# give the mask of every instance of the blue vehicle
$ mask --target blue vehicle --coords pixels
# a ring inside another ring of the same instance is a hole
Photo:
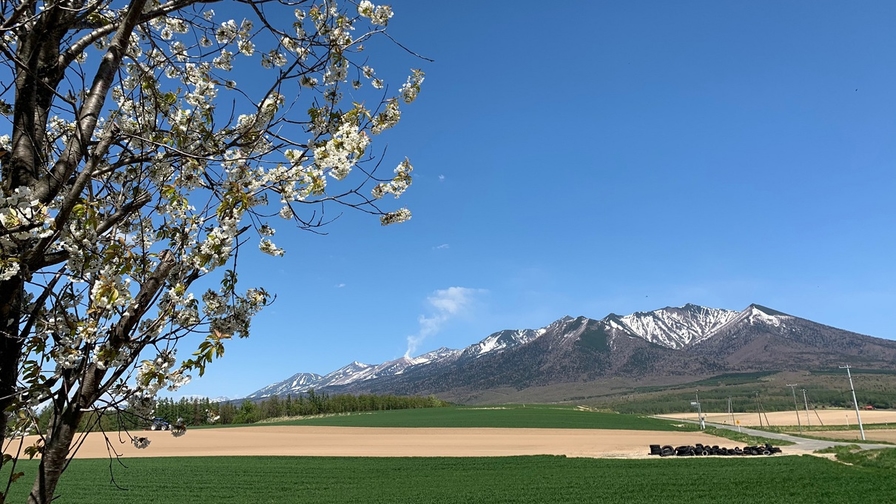
[[[154,431],[163,430],[165,431],[170,430],[171,427],[168,421],[160,417],[153,418],[150,426],[150,430]]]

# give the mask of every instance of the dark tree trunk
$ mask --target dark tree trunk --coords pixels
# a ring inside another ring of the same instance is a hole
[[[51,434],[47,441],[42,454],[37,477],[28,498],[28,504],[49,504],[52,500],[60,477],[66,466],[71,445],[77,430],[78,425],[83,414],[76,405],[69,405],[61,415],[55,415],[52,421]]]
[[[24,340],[19,334],[19,322],[21,317],[23,285],[22,277],[21,274],[0,283],[0,446],[4,446],[7,423],[7,417],[5,413],[15,400],[16,386],[18,367]]]

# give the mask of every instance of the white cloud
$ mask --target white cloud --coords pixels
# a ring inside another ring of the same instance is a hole
[[[460,287],[450,287],[447,289],[437,290],[427,297],[427,302],[430,306],[430,314],[418,316],[419,329],[417,333],[407,337],[407,350],[404,357],[411,357],[418,349],[425,339],[439,332],[448,321],[466,311],[476,300],[476,296],[485,292],[485,290]]]
[[[441,250],[448,249],[449,247],[449,246],[446,242],[445,244],[441,244],[432,248],[435,250]]]
[[[439,182],[443,182],[445,180],[445,176],[440,174],[438,177]]]
[[[344,283],[340,283],[335,285],[336,288],[342,288],[346,286],[346,284]]]

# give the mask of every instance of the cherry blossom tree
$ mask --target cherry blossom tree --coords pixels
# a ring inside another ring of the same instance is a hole
[[[11,482],[21,476],[14,466],[21,456],[40,456],[40,466],[28,500],[50,502],[60,476],[79,441],[79,422],[116,410],[150,413],[154,397],[161,389],[175,390],[221,355],[229,338],[249,336],[250,319],[273,299],[264,288],[238,286],[238,253],[248,247],[279,257],[285,253],[273,240],[276,228],[316,229],[331,220],[323,210],[331,206],[354,209],[378,217],[383,226],[408,220],[411,212],[391,202],[410,186],[412,165],[406,158],[384,177],[376,169],[385,160],[373,152],[372,139],[399,122],[402,106],[415,101],[425,76],[419,69],[400,76],[392,92],[377,72],[365,46],[392,47],[415,63],[421,60],[390,37],[386,30],[394,14],[389,6],[363,1],[307,0],[0,0],[0,160],[0,412],[0,443]],[[37,407],[53,408],[48,428],[36,428]],[[20,435],[37,429],[38,442],[28,446]],[[184,338],[192,342],[185,357],[176,353]],[[150,440],[125,433],[138,448]]]

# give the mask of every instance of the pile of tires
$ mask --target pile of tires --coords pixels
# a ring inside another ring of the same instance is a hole
[[[649,445],[650,449],[650,455],[657,455],[661,457],[674,456],[708,456],[712,455],[721,456],[749,456],[764,455],[768,456],[777,453],[781,453],[781,449],[770,444],[729,448],[716,445],[712,446],[705,446],[701,444],[692,445],[687,445],[675,447],[668,445]]]

